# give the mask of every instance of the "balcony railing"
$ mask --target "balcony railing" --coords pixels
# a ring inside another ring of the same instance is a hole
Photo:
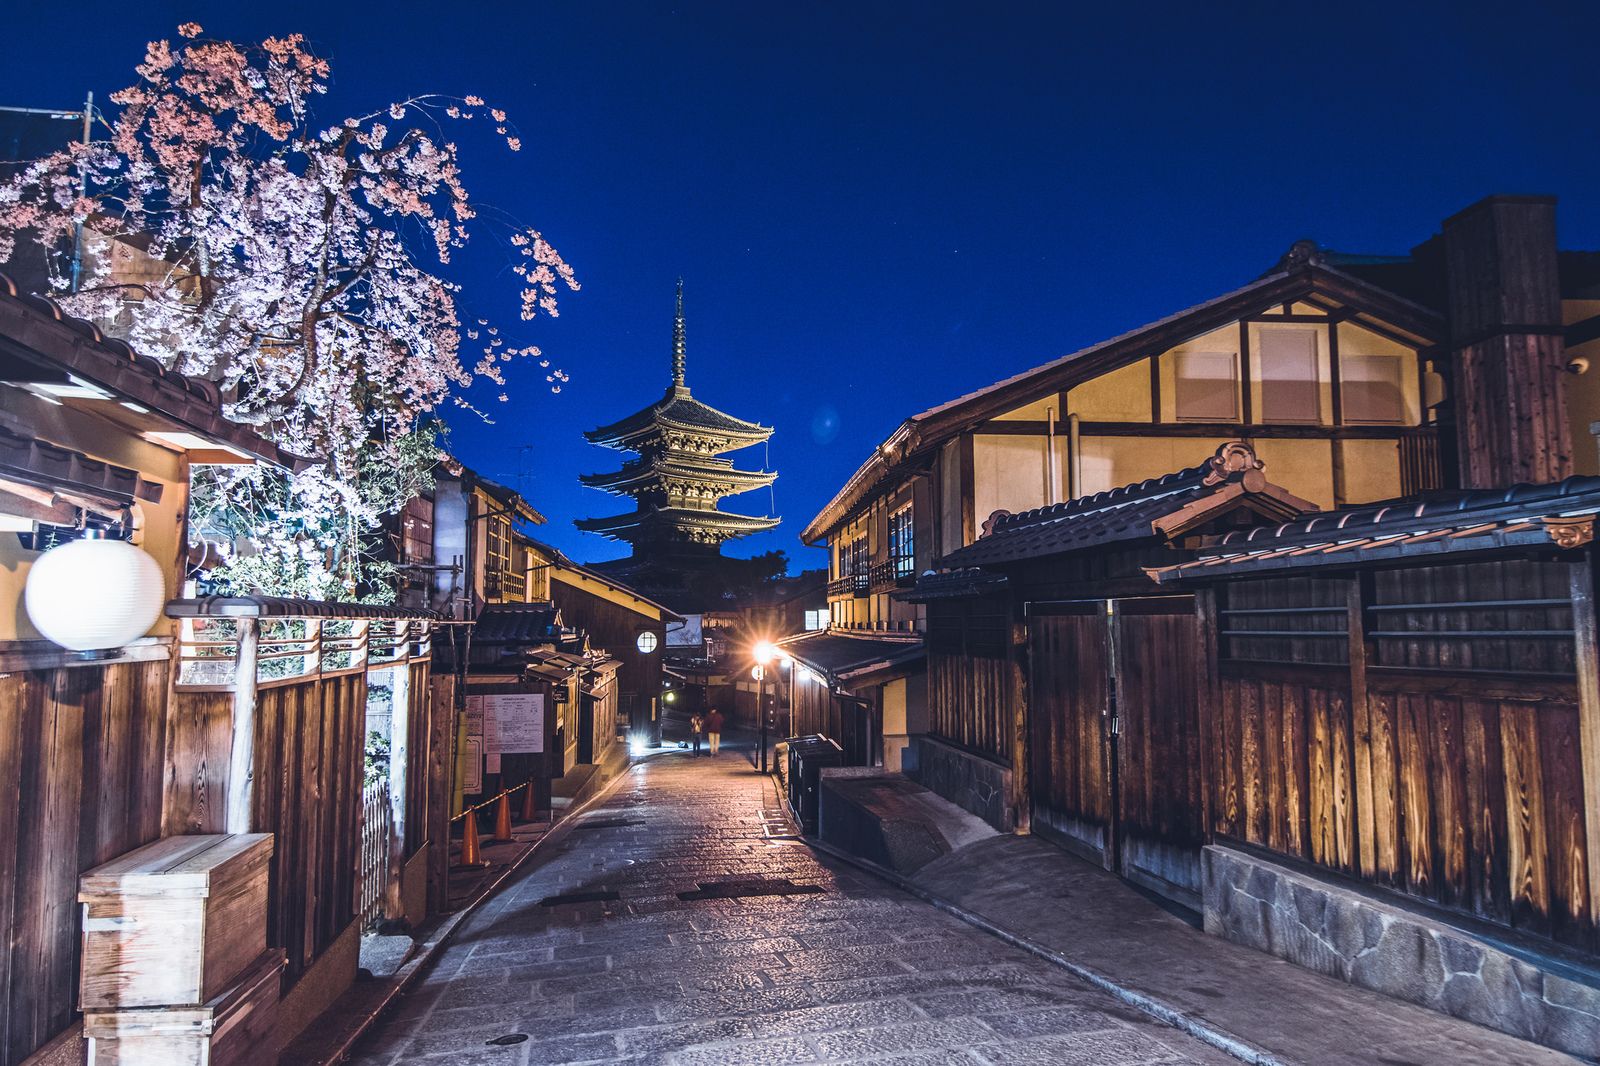
[[[830,597],[845,596],[853,593],[855,579],[851,576],[847,575],[829,582],[826,587],[826,594]]]

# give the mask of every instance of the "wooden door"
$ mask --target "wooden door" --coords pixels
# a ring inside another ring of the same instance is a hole
[[[1031,603],[1028,608],[1031,673],[1029,718],[1030,786],[1033,828],[1073,851],[1185,905],[1200,905],[1199,852],[1205,830],[1196,678],[1197,632],[1192,596]]]
[[[1197,683],[1198,628],[1192,596],[1163,596],[1115,600],[1112,607],[1116,685],[1116,731],[1111,741],[1116,757],[1116,848],[1120,874],[1196,910],[1201,906],[1200,851],[1206,830]]]
[[[1027,605],[1031,670],[1029,721],[1029,783],[1033,830],[1110,869],[1115,867],[1109,721],[1110,710],[1110,627],[1104,599]]]

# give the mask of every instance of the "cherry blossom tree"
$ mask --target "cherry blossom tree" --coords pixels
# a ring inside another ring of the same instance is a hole
[[[193,23],[178,27],[183,41],[150,43],[135,85],[111,96],[119,110],[109,122],[110,135],[33,162],[0,187],[0,262],[23,240],[54,248],[50,296],[173,369],[220,383],[229,418],[254,425],[290,451],[319,461],[296,476],[214,467],[196,493],[203,515],[225,527],[266,521],[275,528],[251,531],[260,560],[239,569],[237,582],[300,595],[347,595],[358,581],[373,595],[362,561],[363,538],[421,482],[408,476],[386,477],[375,492],[370,472],[406,462],[428,465],[429,449],[415,444],[419,431],[429,441],[436,412],[477,379],[504,385],[504,366],[516,358],[536,359],[554,393],[567,378],[534,346],[517,346],[484,319],[462,322],[456,286],[441,274],[482,220],[462,181],[458,148],[443,132],[452,123],[489,122],[513,152],[522,147],[505,114],[476,98],[415,97],[327,125],[316,122],[311,103],[328,88],[329,67],[297,34],[249,46],[203,39]],[[556,314],[558,288],[579,289],[572,270],[536,229],[515,229],[503,235],[514,255],[522,320]],[[89,270],[74,292],[64,248],[81,225]]]

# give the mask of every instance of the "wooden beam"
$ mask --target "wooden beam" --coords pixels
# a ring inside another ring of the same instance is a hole
[[[1580,754],[1583,777],[1582,799],[1585,818],[1585,847],[1587,863],[1588,911],[1592,923],[1600,912],[1600,649],[1597,645],[1596,603],[1592,552],[1586,552],[1584,560],[1570,565],[1570,590],[1573,618],[1578,697]]]
[[[1439,432],[1434,426],[1378,425],[1330,426],[1295,424],[1250,424],[1238,422],[1195,422],[1154,424],[1146,422],[1100,422],[1079,420],[1079,432],[1083,436],[1138,437],[1203,437],[1232,439],[1246,436],[1269,439],[1345,440],[1349,439],[1397,440],[1403,437],[1435,437]],[[975,427],[972,434],[988,436],[1047,436],[1047,424],[1043,421],[1006,420],[982,423]]]
[[[961,500],[961,511],[963,545],[972,543],[978,536],[978,519],[975,513],[975,476],[973,435],[969,433],[961,436],[958,446]]]
[[[1251,355],[1249,331],[1249,322],[1243,319],[1239,322],[1240,344],[1239,362],[1239,377],[1241,421],[1246,424],[1252,423],[1254,417],[1251,384]]]

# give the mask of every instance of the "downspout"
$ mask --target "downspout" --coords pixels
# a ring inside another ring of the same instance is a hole
[[[1057,502],[1056,451],[1056,428],[1055,409],[1047,406],[1046,411],[1047,435],[1046,464],[1046,506],[1052,505]]]

